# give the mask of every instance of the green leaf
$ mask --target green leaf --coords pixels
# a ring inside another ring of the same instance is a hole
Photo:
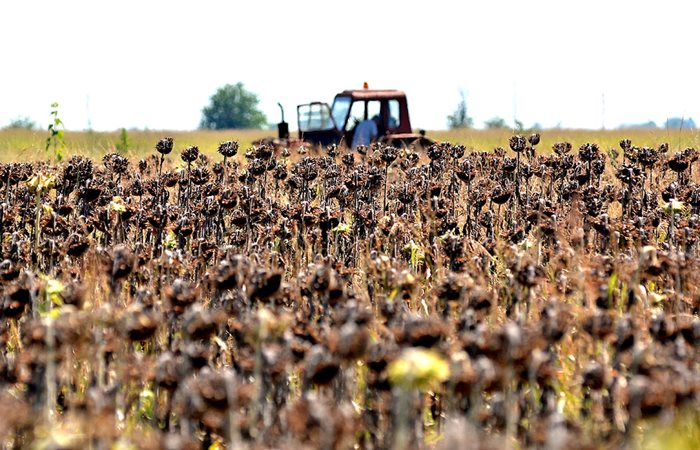
[[[618,277],[616,272],[613,272],[610,276],[607,290],[608,304],[611,305],[613,301],[613,298],[614,290],[616,286]]]

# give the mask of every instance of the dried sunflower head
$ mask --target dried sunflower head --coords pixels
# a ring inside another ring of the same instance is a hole
[[[521,135],[513,135],[509,140],[509,145],[511,149],[512,150],[517,153],[519,153],[525,150],[526,144],[526,139]]]
[[[197,160],[197,159],[199,155],[199,150],[197,146],[189,146],[181,152],[181,159],[189,164]]]
[[[230,158],[236,155],[238,151],[239,145],[237,141],[227,141],[220,143],[218,151],[222,156]]]
[[[156,151],[164,155],[171,153],[171,152],[173,148],[173,138],[171,137],[167,137],[158,141],[156,145]]]

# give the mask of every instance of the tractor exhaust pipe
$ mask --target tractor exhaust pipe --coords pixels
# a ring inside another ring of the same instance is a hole
[[[277,103],[280,109],[281,113],[281,120],[282,121],[277,124],[278,128],[278,137],[281,139],[288,139],[289,137],[289,127],[287,122],[285,122],[284,117],[284,110],[282,105],[279,102]]]

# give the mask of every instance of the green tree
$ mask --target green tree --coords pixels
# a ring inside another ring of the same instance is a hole
[[[460,90],[460,95],[461,99],[457,106],[457,107],[453,114],[452,114],[447,117],[448,127],[451,129],[462,128],[471,128],[473,125],[473,119],[468,116],[467,109],[466,98],[464,92]]]
[[[257,95],[246,90],[243,83],[239,82],[234,85],[228,84],[218,89],[216,93],[210,98],[210,104],[202,109],[202,118],[200,124],[200,128],[209,129],[226,129],[259,128],[263,127],[267,122],[267,118],[258,108],[259,101]]]
[[[12,129],[21,129],[34,130],[36,127],[36,123],[28,117],[17,117],[11,121],[7,128]]]
[[[674,117],[666,120],[664,127],[667,129],[695,129],[696,127],[695,123],[692,118]]]
[[[503,118],[499,117],[495,117],[493,118],[488,120],[484,122],[486,128],[491,129],[501,129],[506,128],[508,127],[506,122]]]

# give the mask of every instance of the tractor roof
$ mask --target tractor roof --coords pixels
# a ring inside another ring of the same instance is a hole
[[[388,99],[401,97],[405,97],[405,92],[398,90],[382,89],[378,90],[368,89],[359,89],[355,90],[346,90],[337,95],[349,96],[356,100],[384,99]]]

